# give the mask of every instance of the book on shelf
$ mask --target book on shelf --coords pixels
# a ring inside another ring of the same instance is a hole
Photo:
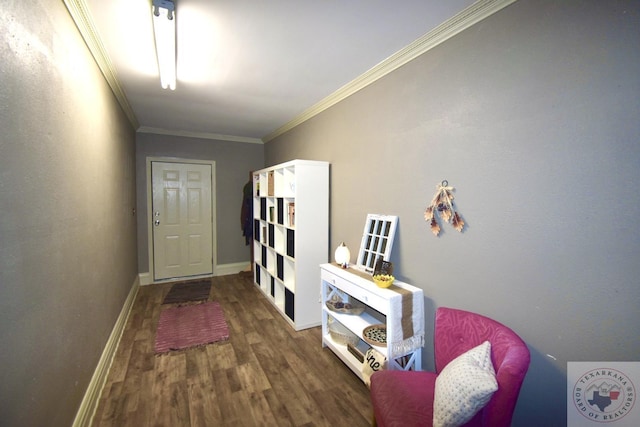
[[[273,196],[274,194],[274,173],[273,171],[269,171],[268,176],[268,191],[267,195],[269,196]]]
[[[290,202],[288,205],[288,210],[289,226],[293,227],[294,225],[295,227],[295,204],[294,202]]]

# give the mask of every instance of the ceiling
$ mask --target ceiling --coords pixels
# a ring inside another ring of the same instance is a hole
[[[398,52],[472,4],[474,0],[403,0],[396,2],[385,0],[176,0],[177,30],[177,86],[175,91],[161,89],[154,49],[150,0],[81,0],[95,28],[96,37],[104,47],[105,55],[112,65],[114,78],[120,86],[141,131],[175,134],[188,134],[251,142],[266,141],[312,110]]]

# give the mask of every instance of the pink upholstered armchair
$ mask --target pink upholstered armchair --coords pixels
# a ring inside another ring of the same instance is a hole
[[[509,328],[487,317],[465,311],[443,307],[436,310],[434,342],[436,372],[387,370],[374,373],[371,378],[371,394],[376,424],[380,427],[389,427],[432,426],[434,411],[434,397],[437,377],[449,362],[486,341],[490,341],[490,355],[497,383],[497,390],[492,394],[488,403],[467,422],[464,426],[509,427],[521,386],[529,366],[530,354],[526,345],[520,337]]]

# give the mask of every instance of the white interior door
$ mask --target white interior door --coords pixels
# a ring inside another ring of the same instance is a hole
[[[181,277],[211,274],[213,270],[212,251],[212,166],[207,164],[198,164],[159,162],[152,162],[152,216],[154,271],[154,280]]]

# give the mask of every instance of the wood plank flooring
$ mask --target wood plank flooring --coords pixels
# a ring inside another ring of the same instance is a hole
[[[250,274],[242,274],[214,277],[209,300],[220,302],[230,329],[230,340],[193,349],[161,355],[154,355],[155,332],[161,309],[161,303],[172,284],[151,285],[140,288],[96,411],[92,426],[171,426],[368,426],[373,416],[368,389],[329,349],[321,347],[321,331],[319,327],[295,332],[253,284]]]

